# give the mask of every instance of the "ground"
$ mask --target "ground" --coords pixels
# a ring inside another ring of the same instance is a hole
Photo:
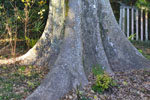
[[[28,95],[32,93],[35,88],[39,85],[41,81],[44,77],[47,72],[47,68],[41,67],[40,68],[35,66],[9,66],[5,67],[7,66],[4,66],[0,67],[0,100],[24,100]]]
[[[78,98],[77,94],[77,90],[74,90],[72,91],[61,99],[62,100],[150,100],[150,70],[133,70],[133,71],[121,73],[116,73],[116,76],[112,78],[116,80],[117,84],[116,86],[111,88],[103,93],[100,94],[95,92],[91,89],[92,84],[94,83],[93,80],[95,80],[92,75],[89,79],[90,83],[90,84],[82,90],[81,90]],[[76,99],[79,98],[81,99]]]
[[[111,88],[103,93],[99,94],[95,92],[91,89],[91,85],[95,82],[95,79],[91,73],[89,76],[89,85],[83,90],[82,91],[78,90],[81,94],[77,95],[77,90],[70,91],[70,93],[63,97],[61,100],[73,100],[77,99],[77,96],[83,97],[82,99],[80,98],[79,100],[150,100],[150,70],[146,70],[144,69],[142,70],[135,70],[122,73],[116,73],[116,77],[111,77],[117,82],[117,86]],[[27,66],[23,66],[12,65],[8,66],[0,66],[0,100],[23,100],[29,95],[33,92],[33,91],[40,83],[46,74],[47,74],[48,70],[46,67]],[[150,60],[150,42],[138,42],[132,41],[132,42],[136,47],[144,56]],[[7,58],[11,56],[10,53],[10,47],[8,46],[9,47],[0,50],[0,58]],[[18,48],[17,51],[18,51],[17,56],[21,55],[22,54],[26,51],[21,48]],[[1,42],[0,47],[2,47],[2,43]]]

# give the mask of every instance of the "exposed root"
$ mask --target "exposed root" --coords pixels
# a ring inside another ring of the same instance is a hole
[[[32,64],[34,60],[30,60],[30,58],[29,60],[30,56],[27,56],[29,52],[28,53],[22,56],[14,58],[6,59],[4,59],[0,60],[0,66],[5,65],[16,65],[14,64],[21,65],[32,65]]]

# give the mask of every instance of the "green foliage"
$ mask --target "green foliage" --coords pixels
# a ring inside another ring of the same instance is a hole
[[[36,21],[32,30],[34,32],[41,32],[41,29],[44,25],[42,21],[38,21],[37,23]]]
[[[19,71],[25,71],[26,67],[25,66],[21,66],[18,70]]]
[[[143,50],[139,49],[138,51],[145,57],[148,59],[150,59],[150,54],[148,53],[146,54]]]
[[[27,37],[25,37],[25,40],[29,41],[28,42],[28,44],[27,45],[31,48],[35,45],[38,40],[39,39],[31,39]]]
[[[32,88],[35,88],[35,84],[32,82],[31,81],[27,81],[28,86]]]
[[[0,100],[20,100],[25,98],[23,97],[27,97],[27,94],[31,94],[36,87],[39,86],[40,82],[44,77],[45,73],[47,69],[44,70],[42,66],[41,68],[34,66],[8,66],[10,67],[6,66],[2,66],[4,67],[0,67],[0,74],[1,72],[0,79]]]
[[[100,67],[94,67],[92,71],[93,73],[96,77],[96,81],[94,85],[92,86],[92,90],[94,90],[96,92],[101,93],[105,91],[106,90],[107,90],[112,87],[117,85],[116,81],[115,81]]]
[[[131,43],[137,48],[139,52],[149,60],[150,60],[150,41],[136,41],[132,40]]]
[[[140,48],[138,51],[142,54],[143,54],[143,52]]]
[[[109,88],[117,85],[117,84],[109,75],[105,74],[102,75],[102,74],[98,75],[96,77],[96,83],[92,86],[92,90],[94,90],[96,92],[100,93],[104,92],[104,91],[109,89]]]
[[[12,37],[15,39],[20,39],[27,40],[26,42],[26,46],[28,46],[31,48],[40,37],[46,23],[47,18],[48,6],[48,1],[46,0],[0,0],[0,35],[2,35],[1,38],[9,38],[8,35],[8,29],[6,26],[7,24],[12,34],[13,37],[15,32],[17,35],[17,37],[16,38]],[[29,38],[26,38],[27,37]],[[29,40],[31,41],[28,41]]]
[[[92,70],[93,74],[96,76],[100,74],[104,74],[104,68],[103,70],[101,66],[97,64],[97,65],[94,66]]]
[[[132,37],[133,39],[136,35],[137,34],[133,34],[129,36],[128,39],[131,40],[132,40]]]
[[[110,3],[111,1],[113,11],[117,20],[118,21],[119,21],[120,15],[120,10],[119,12],[120,7],[120,3],[121,5],[134,6],[135,6],[139,8],[143,7],[149,10],[150,10],[150,0],[110,0]]]
[[[148,0],[137,0],[136,2],[136,6],[140,8],[143,7],[148,8],[146,9],[150,9],[150,1]]]

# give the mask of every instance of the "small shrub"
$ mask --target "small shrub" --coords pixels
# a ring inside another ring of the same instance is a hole
[[[92,86],[92,90],[94,90],[96,92],[101,93],[105,91],[106,90],[107,90],[112,87],[117,85],[116,81],[111,78],[103,69],[100,68],[102,67],[96,67],[98,68],[93,68],[93,73],[96,77],[96,81],[94,85]]]
[[[143,54],[143,52],[140,48],[138,51],[142,54]]]

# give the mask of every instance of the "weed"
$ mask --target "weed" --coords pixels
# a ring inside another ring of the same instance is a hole
[[[96,92],[101,93],[105,91],[106,90],[107,90],[112,87],[117,86],[117,82],[110,77],[101,67],[94,67],[93,69],[93,73],[96,77],[96,81],[94,85],[92,85],[92,90],[94,90]]]
[[[128,39],[131,40],[137,35],[135,34],[133,34],[129,36]]]

